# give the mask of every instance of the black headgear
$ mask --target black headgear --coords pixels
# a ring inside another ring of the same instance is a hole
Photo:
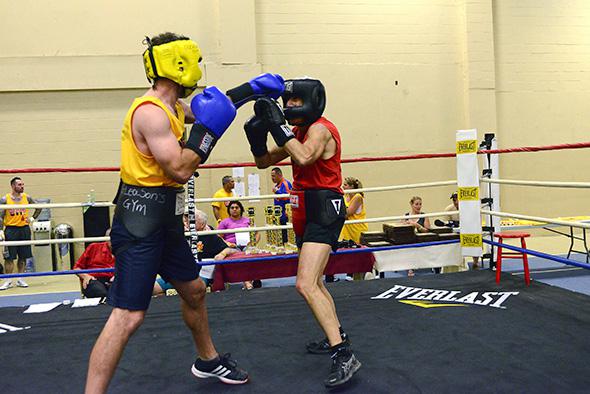
[[[304,78],[302,79],[293,79],[285,81],[285,88],[282,96],[285,119],[290,120],[300,118],[304,118],[304,125],[311,124],[321,117],[326,105],[326,97],[324,87],[320,80]],[[300,107],[286,107],[287,101],[294,96],[303,99],[303,105]]]

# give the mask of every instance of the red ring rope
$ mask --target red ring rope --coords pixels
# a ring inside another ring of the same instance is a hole
[[[564,144],[541,146],[535,146],[488,150],[481,150],[476,153],[480,154],[495,154],[506,153],[529,152],[589,148],[590,142],[584,142],[582,143]],[[9,169],[0,169],[0,174],[44,173],[59,172],[118,172],[120,167],[92,167],[70,168],[41,168]],[[456,153],[433,153],[431,154],[419,154],[400,156],[364,157],[349,159],[342,159],[341,163],[369,162],[382,161],[394,161],[420,159],[435,158],[442,158],[455,157]],[[198,168],[202,169],[215,169],[237,167],[256,167],[255,163],[249,162],[241,163],[226,163],[203,165]],[[279,166],[291,165],[286,161],[275,164]]]

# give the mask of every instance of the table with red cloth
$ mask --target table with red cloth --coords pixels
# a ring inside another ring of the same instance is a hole
[[[230,256],[223,260],[224,264],[217,264],[214,272],[212,290],[217,291],[225,289],[225,283],[239,283],[247,280],[260,279],[280,278],[294,276],[297,274],[298,259],[297,254],[287,255],[273,255],[268,253],[247,255],[243,252],[239,252]],[[372,270],[374,262],[374,258],[372,253],[352,253],[348,254],[331,254],[326,268],[323,274],[332,275],[339,273],[347,273],[368,272]],[[231,260],[257,258],[269,256],[270,260],[251,262],[231,263]],[[339,251],[345,251],[348,249],[339,249]]]

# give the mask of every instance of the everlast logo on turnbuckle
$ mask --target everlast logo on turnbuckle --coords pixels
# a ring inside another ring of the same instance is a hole
[[[478,201],[479,199],[479,187],[459,187],[458,190],[458,197],[459,201]]]
[[[495,308],[506,309],[503,304],[512,296],[516,296],[520,292],[474,292],[466,293],[458,291],[418,288],[399,285],[395,285],[394,287],[378,295],[370,298],[374,300],[382,300],[394,297],[399,302],[424,308],[449,307],[464,307],[472,305],[477,305]]]
[[[475,153],[477,152],[477,141],[475,140],[465,140],[463,141],[457,141],[456,144],[456,153],[458,154]]]

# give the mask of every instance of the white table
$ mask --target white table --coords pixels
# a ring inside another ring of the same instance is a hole
[[[375,268],[379,271],[393,271],[426,268],[449,267],[458,267],[458,269],[444,270],[446,272],[451,271],[462,270],[461,267],[465,267],[464,261],[461,255],[460,243],[451,243],[453,244],[435,245],[373,252],[375,259]]]

